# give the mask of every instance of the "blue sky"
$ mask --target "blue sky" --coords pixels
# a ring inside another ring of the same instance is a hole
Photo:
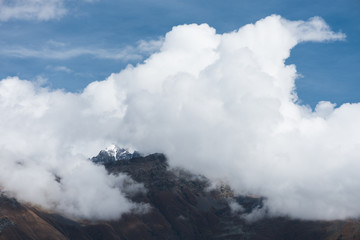
[[[281,0],[225,0],[221,1],[213,0],[119,0],[89,1],[52,0],[54,13],[41,18],[36,11],[27,15],[19,14],[0,19],[0,79],[10,76],[18,76],[22,79],[34,80],[47,79],[47,86],[54,89],[59,88],[75,92],[80,91],[90,82],[104,79],[112,73],[121,71],[127,64],[137,64],[152,52],[139,46],[141,40],[157,40],[174,26],[187,23],[207,23],[221,33],[235,30],[248,23],[252,23],[271,14],[278,14],[290,20],[305,20],[314,16],[321,16],[335,32],[341,31],[347,35],[345,41],[326,43],[304,43],[294,48],[287,62],[296,64],[298,71],[303,77],[297,80],[297,91],[302,103],[314,107],[318,101],[328,100],[339,105],[345,102],[360,102],[360,75],[359,71],[360,53],[360,0],[297,1]],[[0,1],[0,13],[4,13],[6,7],[22,7],[19,5],[9,5],[5,2]]]

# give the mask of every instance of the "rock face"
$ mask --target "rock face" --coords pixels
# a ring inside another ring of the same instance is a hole
[[[153,154],[145,157],[137,156],[119,161],[115,161],[111,156],[101,161],[110,173],[125,172],[136,181],[144,184],[147,191],[130,195],[131,201],[148,203],[151,207],[150,212],[143,214],[130,213],[124,215],[120,220],[95,222],[71,220],[57,214],[47,212],[37,208],[16,201],[3,195],[0,198],[0,239],[97,239],[125,239],[129,240],[148,239],[175,239],[197,240],[206,239],[274,239],[278,240],[285,239],[293,240],[316,239],[360,239],[360,222],[355,220],[327,222],[317,222],[293,220],[286,218],[266,218],[252,223],[248,223],[233,212],[240,203],[242,212],[250,212],[263,203],[261,198],[245,196],[236,196],[226,184],[209,191],[209,184],[206,178],[202,176],[196,176],[183,169],[169,169],[165,156],[161,154]]]

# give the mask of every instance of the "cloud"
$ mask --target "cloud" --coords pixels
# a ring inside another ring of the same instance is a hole
[[[134,54],[129,53],[129,49],[124,49],[119,51],[117,50],[110,50],[100,49],[84,48],[60,49],[43,48],[41,49],[30,49],[22,47],[12,47],[14,48],[8,47],[10,48],[4,48],[1,52],[2,55],[21,58],[31,58],[54,59],[67,59],[79,57],[84,55],[88,55],[93,56],[96,58],[105,59],[112,59],[116,60],[121,59],[128,60],[132,60],[141,58],[140,55]]]
[[[112,116],[101,117],[101,112],[87,107],[91,100],[75,94],[58,91],[50,91],[35,83],[20,80],[16,77],[4,79],[0,82],[0,108],[5,111],[0,120],[3,132],[0,141],[1,174],[0,179],[1,190],[6,192],[22,201],[30,202],[65,214],[72,217],[91,219],[116,219],[126,212],[139,207],[143,210],[144,206],[130,202],[125,196],[132,182],[125,175],[108,175],[104,167],[94,165],[87,158],[95,155],[98,150],[104,147],[106,136],[112,137],[111,129],[101,124],[102,120],[109,123],[110,119],[115,120]]]
[[[146,41],[142,40],[141,40],[137,43],[137,47],[136,47],[139,52],[141,52],[150,54],[156,52],[160,49],[162,45],[164,40],[163,38],[158,38],[160,39]]]
[[[33,49],[20,46],[7,46],[0,49],[0,54],[7,56],[21,58],[30,58],[53,59],[59,59],[61,60],[74,58],[86,55],[101,59],[123,60],[124,61],[135,60],[139,60],[146,56],[155,52],[158,50],[162,43],[162,38],[157,40],[143,41],[139,41],[136,46],[128,46],[121,49],[105,49],[93,47],[70,47],[64,43],[53,41],[48,42],[44,47],[37,49]]]
[[[335,219],[360,216],[360,208],[357,203],[360,197],[357,193],[360,186],[359,170],[359,129],[360,105],[356,103],[336,106],[328,102],[320,102],[314,111],[297,103],[295,81],[298,75],[295,65],[286,65],[285,61],[290,55],[290,50],[300,42],[309,41],[332,41],[345,39],[345,34],[332,32],[323,20],[317,17],[306,21],[288,21],[275,14],[229,33],[219,34],[206,24],[199,25],[193,24],[174,27],[161,41],[160,48],[141,64],[130,66],[102,81],[91,83],[79,94],[50,90],[16,78],[8,78],[0,81],[0,96],[1,124],[0,153],[3,166],[0,170],[0,182],[3,188],[23,200],[30,201],[65,212],[78,209],[77,216],[115,217],[133,206],[117,188],[122,177],[108,176],[103,168],[94,166],[84,159],[95,154],[98,150],[115,142],[132,147],[144,152],[165,152],[173,166],[177,165],[208,176],[214,180],[219,179],[229,182],[238,193],[250,193],[265,197],[264,207],[267,213],[307,219]],[[54,175],[62,177],[61,185],[55,180]],[[99,202],[107,200],[106,204],[99,206]]]
[[[7,21],[12,19],[33,20],[45,20],[56,19],[61,17],[66,14],[66,10],[64,6],[64,0],[14,0],[10,1],[4,0],[0,0],[0,21]]]
[[[55,71],[69,73],[73,72],[71,69],[65,66],[47,66],[47,69],[51,69]]]

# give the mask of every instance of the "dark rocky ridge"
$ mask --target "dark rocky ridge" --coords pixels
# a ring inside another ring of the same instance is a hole
[[[183,169],[170,169],[164,154],[154,154],[144,157],[138,156],[127,160],[115,161],[105,161],[104,165],[109,172],[113,174],[121,172],[128,174],[136,181],[144,184],[148,192],[142,192],[129,196],[133,201],[148,203],[151,207],[151,211],[145,214],[128,213],[123,216],[120,220],[95,222],[81,221],[75,221],[16,201],[3,195],[0,198],[0,239],[118,239],[136,240],[141,239],[257,239],[295,240],[314,239],[360,239],[360,222],[355,220],[326,222],[319,222],[292,220],[287,218],[266,218],[253,223],[247,223],[236,214],[232,214],[228,201],[236,201],[242,204],[247,212],[262,204],[262,199],[244,196],[235,196],[229,187],[223,186],[208,192],[209,183],[204,176],[196,176]]]

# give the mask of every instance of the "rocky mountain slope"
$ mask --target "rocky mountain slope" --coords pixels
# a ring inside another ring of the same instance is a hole
[[[147,213],[128,213],[116,221],[76,221],[38,208],[24,203],[19,203],[16,199],[10,198],[2,194],[0,198],[0,239],[103,239],[160,239],[197,239],[257,239],[261,240],[272,239],[280,240],[285,239],[293,240],[316,239],[360,239],[360,222],[355,220],[326,222],[318,222],[294,220],[286,218],[265,218],[255,222],[248,223],[236,213],[231,205],[243,207],[242,211],[248,213],[263,203],[261,198],[246,196],[235,196],[231,189],[225,185],[221,185],[216,188],[209,188],[209,183],[204,176],[196,176],[183,169],[170,169],[164,154],[154,154],[144,157],[137,154],[116,161],[118,150],[114,155],[103,152],[91,160],[99,164],[103,164],[110,173],[126,173],[139,183],[143,183],[147,191],[142,191],[128,196],[135,202],[146,202],[152,207]]]

